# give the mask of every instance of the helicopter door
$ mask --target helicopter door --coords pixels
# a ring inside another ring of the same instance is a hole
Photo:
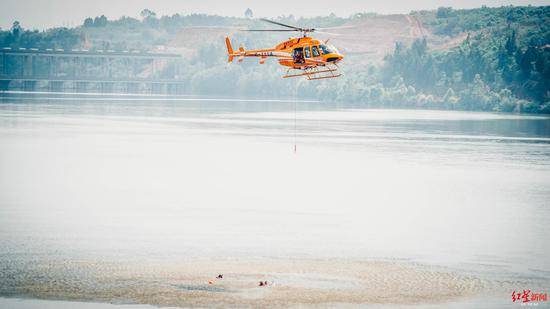
[[[317,57],[320,56],[320,55],[319,51],[318,46],[312,46],[312,51],[313,57]]]
[[[304,48],[304,54],[305,58],[309,58],[311,57],[311,53],[310,48],[311,47],[307,46],[305,47]]]
[[[294,49],[293,54],[293,59],[295,63],[304,63],[304,61],[303,48],[302,47]]]

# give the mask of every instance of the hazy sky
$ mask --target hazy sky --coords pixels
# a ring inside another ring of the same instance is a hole
[[[110,19],[115,19],[123,15],[137,17],[143,8],[149,8],[161,15],[173,14],[202,13],[235,16],[242,16],[246,8],[250,7],[256,16],[269,17],[292,14],[299,16],[308,16],[327,15],[332,12],[339,16],[348,16],[357,12],[400,13],[406,13],[412,10],[431,9],[441,6],[451,6],[457,8],[467,8],[478,7],[482,5],[493,6],[510,5],[550,5],[550,0],[486,0],[482,1],[468,0],[408,0],[386,1],[362,0],[278,0],[268,1],[259,0],[253,1],[245,0],[81,0],[0,0],[0,26],[4,29],[9,28],[14,20],[19,20],[24,28],[36,28],[41,29],[54,26],[74,26],[82,23],[86,17],[104,14]]]

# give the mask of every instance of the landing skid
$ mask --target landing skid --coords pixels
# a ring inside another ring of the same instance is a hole
[[[330,78],[335,78],[341,76],[341,73],[334,73],[338,72],[338,68],[335,64],[334,66],[322,67],[311,67],[303,69],[297,69],[289,68],[283,78],[290,78],[295,77],[306,76],[308,80],[314,80]],[[295,74],[290,74],[292,70],[298,70],[303,72]]]

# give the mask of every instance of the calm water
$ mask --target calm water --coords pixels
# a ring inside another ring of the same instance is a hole
[[[550,119],[544,116],[434,111],[340,109],[317,102],[299,102],[295,119],[294,104],[286,101],[234,100],[188,97],[175,99],[90,96],[79,98],[57,95],[36,96],[13,95],[0,98],[0,258],[6,260],[45,255],[49,257],[115,259],[222,256],[323,257],[383,259],[404,259],[503,277],[550,278]]]

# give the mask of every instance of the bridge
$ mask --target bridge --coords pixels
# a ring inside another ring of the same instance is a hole
[[[112,92],[135,93],[182,93],[184,85],[180,78],[177,60],[181,60],[181,56],[177,54],[134,51],[97,50],[92,51],[79,49],[65,50],[61,49],[13,48],[1,48],[0,53],[0,91],[15,90],[34,91],[38,90],[55,91],[98,92],[107,93]]]

